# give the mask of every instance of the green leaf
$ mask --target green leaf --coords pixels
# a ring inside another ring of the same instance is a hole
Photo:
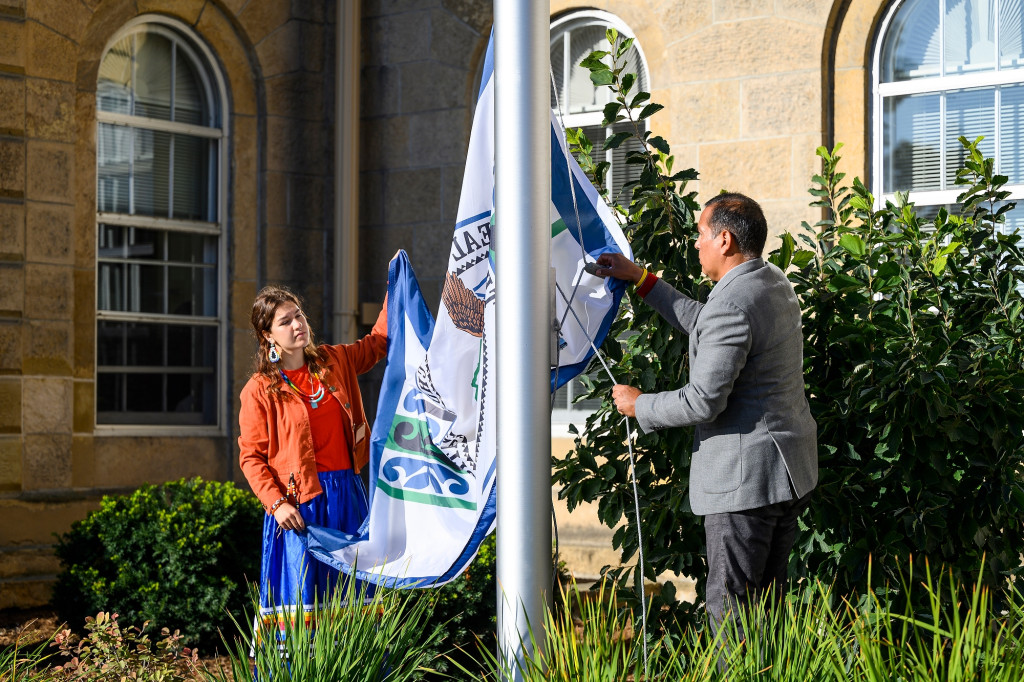
[[[693,169],[686,169],[673,174],[670,178],[671,181],[691,180],[696,180],[698,177],[698,172]]]
[[[614,121],[619,112],[623,106],[621,103],[613,101],[606,104],[603,110],[605,125],[607,125]]]
[[[660,136],[655,136],[648,139],[647,143],[659,151],[665,154],[669,154],[670,150],[669,143]]]
[[[841,273],[832,276],[829,280],[827,286],[830,291],[839,292],[863,288],[865,283],[858,279]]]
[[[643,120],[651,116],[664,108],[662,104],[652,103],[645,106],[642,110],[637,120]]]
[[[609,70],[600,70],[598,71],[592,71],[590,75],[591,80],[595,86],[611,85],[614,81],[614,74]]]
[[[632,88],[635,82],[636,76],[632,73],[626,73],[622,78],[620,90],[622,96],[626,96]]]
[[[610,70],[609,66],[601,60],[611,53],[604,51],[593,51],[580,62],[580,66],[588,69],[592,71],[597,70]]]
[[[781,235],[781,242],[779,248],[771,254],[770,261],[781,269],[785,270],[790,266],[794,252],[795,242],[791,234],[787,232]]]
[[[937,276],[941,276],[944,272],[946,268],[948,259],[948,255],[941,255],[933,259],[932,259],[930,268],[932,273]]]
[[[634,42],[634,38],[630,37],[625,39],[621,41],[616,51],[617,57],[621,58],[632,46]]]
[[[614,134],[606,139],[604,145],[604,150],[609,150],[618,148],[625,140],[632,136],[632,133],[626,131],[622,131]]]
[[[867,250],[864,240],[858,235],[850,233],[845,233],[840,238],[840,244],[845,250],[854,255],[860,257],[864,256]]]
[[[633,98],[629,105],[631,109],[635,108],[645,101],[650,99],[650,93],[641,91]]]
[[[813,251],[803,249],[799,249],[793,254],[792,264],[798,268],[803,268],[814,259],[815,255]]]

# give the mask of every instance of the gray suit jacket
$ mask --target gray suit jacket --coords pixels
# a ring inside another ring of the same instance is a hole
[[[644,299],[671,324],[689,335],[690,382],[678,390],[638,396],[635,415],[643,431],[696,424],[689,488],[691,508],[698,515],[741,511],[801,497],[811,491],[817,483],[817,429],[806,400],[803,375],[801,313],[793,287],[781,270],[759,258],[748,261],[728,271],[711,291],[706,304],[698,303],[659,280]]]

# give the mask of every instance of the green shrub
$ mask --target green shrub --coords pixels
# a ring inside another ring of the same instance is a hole
[[[572,455],[552,459],[553,477],[570,511],[583,502],[597,502],[599,520],[614,531],[613,546],[620,550],[623,565],[637,561],[638,541],[625,423],[610,401],[612,383],[630,384],[645,392],[675,390],[684,384],[688,373],[687,336],[667,324],[629,288],[600,352],[612,363],[613,382],[597,363],[583,380],[588,386],[587,398],[602,400],[600,408],[587,418],[585,433],[576,437]],[[701,269],[694,243],[697,232],[694,214],[699,209],[695,192],[687,190],[687,182],[697,177],[693,169],[674,171],[668,142],[641,128],[640,122],[662,108],[645,92],[634,91],[635,76],[622,71],[622,59],[632,42],[609,30],[612,53],[595,52],[582,61],[595,83],[609,84],[613,101],[604,108],[605,124],[630,122],[641,150],[628,153],[626,163],[643,166],[639,181],[629,186],[631,197],[623,213],[628,220],[624,228],[637,262],[657,267],[660,278],[696,299],[705,300],[709,289],[701,281]],[[666,570],[696,578],[697,604],[703,600],[705,571],[703,567],[704,537],[701,519],[690,512],[687,490],[693,428],[684,428],[637,434],[633,421],[635,466],[640,508],[643,512],[645,580],[653,581]],[[673,584],[664,584],[649,610],[651,620],[694,619],[699,612],[695,605],[676,601]],[[604,157],[604,151],[596,151],[581,130],[569,130],[566,137],[582,165],[598,188],[603,188],[607,162],[594,163],[593,156]],[[609,575],[620,582],[619,599],[640,593],[640,575],[631,566],[610,569]],[[618,148],[624,141],[625,132],[606,139],[604,149]]]
[[[230,483],[207,482],[197,478],[144,487],[127,496],[104,496],[100,507],[58,539],[57,554],[63,566],[55,587],[53,602],[66,622],[74,624],[101,611],[117,612],[129,626],[148,622],[182,632],[185,643],[211,647],[217,645],[217,630],[231,624],[228,612],[241,614],[248,600],[247,580],[258,580],[263,510],[254,496]]]
[[[130,626],[122,629],[118,621],[118,614],[100,612],[94,617],[87,617],[85,627],[89,634],[77,640],[69,629],[56,633],[53,644],[66,661],[52,669],[52,676],[46,677],[56,682],[105,679],[145,682],[189,682],[198,666],[197,650],[184,647],[179,632],[171,633],[166,627],[161,630],[161,639],[154,644],[143,631],[145,627]]]
[[[985,159],[974,144],[961,137],[967,160],[955,179],[962,191],[959,210],[942,210],[927,220],[903,196],[875,211],[874,199],[857,179],[852,188],[843,186],[836,152],[819,148],[824,170],[812,191],[826,218],[801,237],[807,249],[798,249],[790,237],[774,257],[780,266],[795,265],[790,275],[803,306],[805,374],[811,410],[817,420],[821,474],[818,493],[805,518],[810,530],[798,542],[795,563],[800,572],[833,582],[841,594],[865,590],[869,557],[873,557],[875,584],[899,584],[898,570],[912,555],[952,569],[956,581],[965,581],[985,559],[981,581],[990,588],[1003,585],[1007,574],[1020,572],[1024,532],[1024,305],[1019,287],[1024,277],[1024,256],[1019,235],[1003,234],[1007,178],[993,174],[993,161]]]
[[[791,572],[833,583],[842,595],[866,591],[869,555],[875,555],[875,583],[899,585],[895,569],[913,555],[952,567],[958,580],[988,557],[983,583],[992,587],[1019,570],[1024,537],[1024,356],[1024,316],[1019,288],[1024,267],[1019,237],[997,232],[1009,206],[991,162],[970,145],[957,181],[963,189],[959,208],[926,220],[903,198],[880,209],[858,179],[851,188],[841,186],[836,154],[820,149],[824,169],[809,192],[826,217],[801,236],[805,250],[789,235],[768,258],[789,271],[803,309],[805,376],[812,412],[819,425],[820,486],[803,520],[806,532],[798,538]],[[596,365],[583,399],[602,399],[568,457],[553,460],[554,478],[570,510],[582,502],[597,502],[600,521],[612,529],[623,563],[636,561],[638,544],[624,422],[609,399],[612,383],[630,384],[645,392],[676,390],[688,380],[688,338],[665,323],[630,290],[601,350],[613,362],[614,382]],[[611,52],[594,52],[582,61],[595,83],[609,86],[613,99],[604,109],[604,125],[628,121],[645,150],[628,153],[626,161],[644,168],[625,209],[626,231],[638,262],[655,266],[666,283],[700,301],[707,297],[695,248],[695,193],[685,190],[694,170],[673,172],[669,143],[637,125],[660,108],[647,93],[634,93],[635,78],[622,70],[621,58],[631,42],[610,31]],[[696,577],[697,605],[704,599],[704,529],[687,502],[692,427],[637,435],[634,444],[648,581],[667,570]],[[651,609],[652,620],[694,619],[698,607],[674,602],[674,589],[666,584]],[[608,164],[593,162],[594,147],[578,129],[567,134],[572,148],[597,186],[601,188]],[[629,567],[608,572],[638,593],[636,569]],[[606,139],[605,150],[621,146],[626,132]]]

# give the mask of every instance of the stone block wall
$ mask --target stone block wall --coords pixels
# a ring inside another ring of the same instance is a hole
[[[77,386],[92,369],[80,366],[74,349],[79,338],[74,324],[76,308],[92,300],[78,276],[84,264],[76,235],[76,72],[72,41],[60,30],[66,27],[38,21],[39,4],[20,1],[0,2],[0,245],[0,428],[0,511],[6,519],[0,534],[0,609],[21,600],[38,601],[46,596],[46,585],[30,579],[35,573],[54,574],[55,562],[48,549],[54,525],[46,503],[36,503],[50,491],[69,489],[87,467],[74,441]],[[74,11],[61,21],[75,21]],[[35,511],[43,511],[44,518],[37,521]]]
[[[360,203],[360,300],[382,302],[386,287],[388,261],[400,247],[408,252],[430,310],[436,312],[445,273],[460,192],[480,72],[492,20],[491,2],[483,0],[412,0],[407,2],[363,1],[361,96]]]
[[[53,536],[97,506],[104,492],[126,492],[140,485],[199,475],[211,479],[237,479],[237,395],[249,373],[254,346],[249,330],[249,307],[259,286],[270,281],[291,285],[307,298],[310,315],[319,329],[328,329],[333,220],[333,162],[334,2],[301,0],[0,0],[0,514],[6,519],[0,532],[0,608],[45,603],[58,566],[52,552]],[[173,435],[138,428],[125,436],[97,430],[95,413],[96,249],[96,84],[98,65],[110,40],[131,21],[150,13],[172,18],[211,50],[226,87],[227,214],[222,216],[228,261],[220,264],[227,274],[228,367],[224,401],[231,405],[219,435]]]

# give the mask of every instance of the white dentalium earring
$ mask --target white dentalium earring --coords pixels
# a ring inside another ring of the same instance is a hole
[[[268,358],[271,363],[277,363],[280,359],[280,355],[273,341],[270,341],[270,348],[268,352]]]

